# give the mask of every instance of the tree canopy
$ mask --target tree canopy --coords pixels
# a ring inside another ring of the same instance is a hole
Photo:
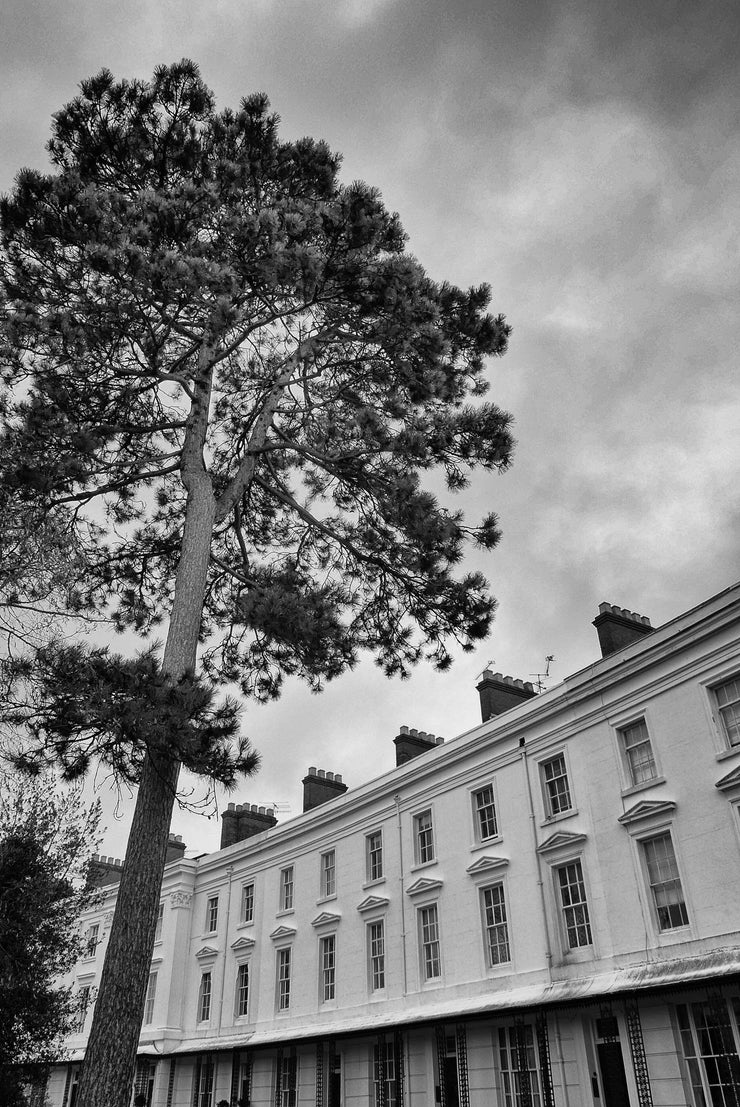
[[[93,901],[94,893],[85,883],[87,866],[92,853],[100,808],[84,809],[78,790],[60,794],[51,777],[42,777],[34,785],[0,776],[0,781],[0,1021],[0,1084],[7,1107],[26,1104],[22,1091],[25,1084],[43,1081],[51,1062],[61,1056],[64,1035],[70,1030],[76,1015],[75,998],[70,989],[60,986],[58,979],[70,970],[81,951],[82,941],[78,926],[80,912]]]
[[[513,451],[509,417],[486,399],[485,359],[505,353],[510,329],[502,317],[490,315],[487,285],[465,289],[433,281],[408,252],[398,216],[386,210],[376,189],[339,180],[340,158],[321,141],[282,141],[265,95],[244,98],[238,109],[218,111],[193,62],[157,68],[151,81],[116,81],[107,70],[82,84],[80,95],[53,117],[50,174],[25,169],[2,204],[2,363],[12,396],[0,443],[1,473],[12,498],[33,518],[70,520],[84,561],[69,598],[75,611],[109,614],[115,626],[147,633],[161,621],[168,622],[160,678],[185,696],[203,674],[213,681],[237,681],[246,696],[265,700],[278,694],[285,675],[296,675],[318,689],[370,651],[388,675],[404,674],[424,656],[443,669],[451,663],[450,640],[469,650],[487,634],[494,605],[484,578],[460,565],[468,542],[492,550],[500,536],[494,514],[472,523],[431,494],[428,477],[442,473],[451,494],[464,487],[471,469],[504,470]],[[122,1073],[134,1058],[173,797],[185,749],[173,740],[148,749],[139,766],[140,787],[116,914],[128,918],[125,934],[114,921],[80,1093],[80,1105],[121,1102]],[[113,1006],[117,973],[128,980],[131,1004]],[[72,729],[85,721],[70,711]]]

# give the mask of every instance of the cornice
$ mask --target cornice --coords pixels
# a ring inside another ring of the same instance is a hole
[[[357,910],[362,913],[376,909],[388,907],[390,901],[389,898],[384,896],[370,895],[357,905]]]
[[[654,801],[644,800],[632,806],[619,817],[617,821],[625,827],[647,819],[672,815],[676,808],[676,801]]]
[[[467,874],[475,875],[503,868],[509,866],[509,859],[502,856],[484,855],[469,865],[466,869]]]
[[[443,881],[440,879],[420,877],[404,890],[408,896],[412,896],[440,889],[443,885]]]
[[[586,834],[561,831],[557,831],[540,844],[537,848],[538,854],[545,854],[551,852],[568,848],[574,846],[581,846],[587,839]]]

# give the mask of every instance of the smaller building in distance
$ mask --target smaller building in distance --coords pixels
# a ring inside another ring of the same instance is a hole
[[[602,603],[595,621],[602,657],[539,696],[530,684],[488,670],[479,681],[482,725],[448,742],[403,726],[395,737],[396,766],[381,777],[348,790],[340,776],[311,766],[304,780],[305,813],[280,825],[270,809],[230,804],[223,816],[222,849],[190,860],[175,839],[165,873],[133,1094],[142,1092],[153,1107],[215,1107],[219,1101],[256,1107],[431,1107],[582,1107],[675,1107],[738,1103],[740,1064],[740,584],[658,628],[630,611]],[[51,1107],[72,1107],[115,898],[120,863],[102,858],[96,879],[107,883],[105,902],[81,922],[90,940],[74,974],[80,1013],[69,1064],[56,1068],[46,1089]]]

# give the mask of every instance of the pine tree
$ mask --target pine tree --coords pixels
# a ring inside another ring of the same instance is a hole
[[[472,467],[503,471],[513,450],[508,416],[483,398],[485,358],[505,352],[509,330],[503,318],[487,314],[490,290],[435,283],[406,251],[404,230],[371,187],[339,181],[340,158],[319,141],[281,142],[265,95],[250,96],[235,110],[218,111],[194,64],[186,61],[156,71],[151,81],[115,81],[106,70],[81,85],[81,94],[54,117],[50,174],[24,170],[0,210],[3,237],[4,363],[16,397],[0,447],[5,482],[28,511],[72,511],[85,562],[72,601],[83,611],[108,612],[116,625],[148,633],[161,619],[169,620],[160,674],[173,690],[204,673],[214,681],[238,681],[246,697],[276,697],[286,674],[301,677],[317,690],[370,650],[387,675],[404,674],[423,656],[445,669],[452,639],[468,650],[487,633],[494,603],[480,574],[456,572],[468,541],[492,549],[500,534],[493,514],[472,526],[423,487],[422,474],[441,473],[452,493],[464,487]],[[171,740],[141,758],[136,808],[80,1089],[79,1107],[125,1107],[136,1053],[172,807],[182,758]]]
[[[78,926],[80,912],[92,903],[95,893],[85,882],[99,815],[99,805],[85,810],[78,790],[60,793],[51,777],[42,777],[33,785],[0,774],[0,1012],[0,1101],[8,1107],[24,1107],[24,1085],[44,1082],[50,1063],[63,1055],[63,1036],[71,1030],[76,1011],[74,994],[57,980],[71,969],[81,952],[82,942]]]

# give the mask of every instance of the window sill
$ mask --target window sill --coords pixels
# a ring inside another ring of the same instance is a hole
[[[337,900],[337,894],[333,892],[333,894],[321,897],[316,900],[316,906],[329,902]]]
[[[666,778],[662,776],[657,776],[647,781],[644,781],[638,784],[627,787],[620,792],[624,798],[643,791],[650,788],[666,783]]]
[[[295,908],[289,908],[285,909],[282,909],[276,912],[276,918],[278,918],[293,915],[295,914]]]
[[[574,808],[567,811],[546,817],[544,821],[540,825],[541,828],[545,828],[550,826],[555,823],[563,821],[578,815],[578,809]]]
[[[366,881],[362,886],[363,890],[381,885],[386,882],[386,877],[382,876],[371,880]]]
[[[237,924],[236,929],[239,930],[253,928],[254,924],[254,920],[244,921]]]
[[[430,868],[438,864],[438,861],[435,857],[434,859],[424,862],[417,863],[410,867],[410,872],[415,872],[421,870]]]
[[[740,754],[740,745],[739,745],[726,748],[715,755],[717,761],[723,761],[735,755]]]
[[[500,844],[503,840],[503,836],[500,834],[489,838],[477,840],[470,847],[470,852],[478,851],[490,847],[490,846]]]

